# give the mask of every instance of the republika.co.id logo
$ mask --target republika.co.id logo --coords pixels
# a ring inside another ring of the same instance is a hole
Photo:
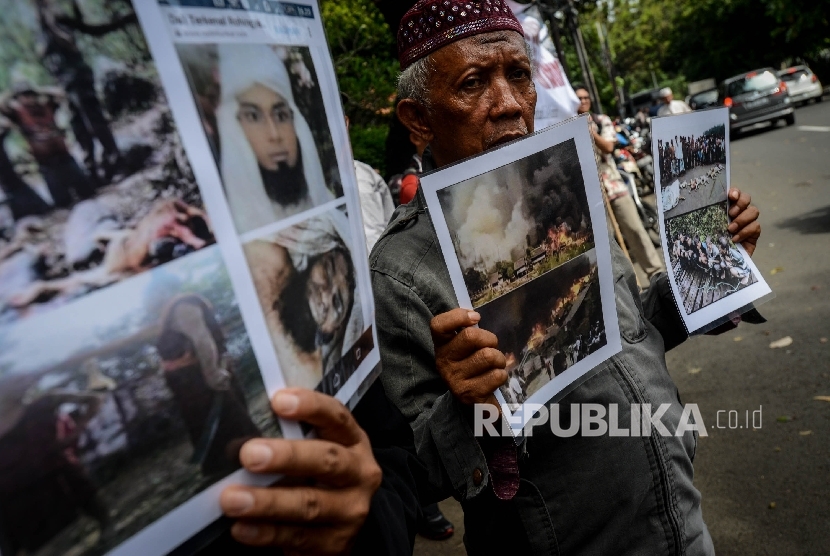
[[[578,435],[585,437],[609,436],[616,437],[648,437],[654,432],[662,436],[682,436],[692,430],[703,436],[709,436],[698,404],[686,404],[676,423],[665,423],[664,418],[671,405],[667,403],[654,407],[650,404],[637,404],[625,405],[629,416],[620,418],[625,413],[618,404],[572,404],[562,405],[555,403],[549,405],[537,404],[526,404],[509,416],[502,416],[494,406],[485,404],[476,404],[474,408],[474,435],[479,436],[513,436],[519,433],[531,437],[536,426],[549,426],[554,435],[560,437],[572,437]],[[746,410],[742,416],[737,410],[719,410],[716,415],[716,429],[760,429],[762,425],[762,408],[752,411]]]

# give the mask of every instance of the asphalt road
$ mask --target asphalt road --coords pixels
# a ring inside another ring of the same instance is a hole
[[[737,330],[718,337],[695,337],[667,354],[668,365],[685,403],[698,403],[710,436],[700,439],[695,461],[696,483],[703,496],[703,513],[719,556],[810,556],[830,554],[830,402],[813,398],[830,395],[830,343],[821,339],[830,337],[830,102],[798,108],[796,126],[755,129],[732,141],[732,184],[749,192],[761,211],[762,239],[753,259],[777,296],[759,308],[769,322],[758,326],[743,324]],[[460,506],[451,499],[440,505],[456,526],[456,535],[447,541],[434,542],[418,537],[416,556],[464,555],[461,537],[463,530]],[[771,349],[769,343],[788,336],[794,341],[787,348]],[[760,409],[761,421],[752,429],[752,412]],[[729,429],[729,411],[734,409],[732,424],[742,428]]]

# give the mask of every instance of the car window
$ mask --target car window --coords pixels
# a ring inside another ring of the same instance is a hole
[[[696,94],[691,97],[690,102],[697,104],[713,103],[717,103],[718,94],[718,90],[711,90]]]
[[[807,76],[808,74],[807,70],[802,69],[798,69],[791,73],[787,72],[781,74],[781,79],[787,82],[797,81],[804,76]]]
[[[735,81],[729,84],[727,92],[728,96],[736,96],[750,92],[764,90],[773,87],[778,83],[778,79],[774,74],[768,71],[757,74],[748,74],[748,76]]]

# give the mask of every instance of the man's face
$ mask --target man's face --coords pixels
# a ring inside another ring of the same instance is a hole
[[[663,95],[662,99],[665,104],[669,104],[673,99],[673,94],[669,94],[664,96]]]
[[[535,106],[537,97],[532,78],[532,68],[522,36],[514,31],[498,31],[465,38],[450,44],[432,54],[433,69],[428,82],[430,107],[426,112],[425,120],[430,129],[432,136],[429,142],[437,164],[443,166],[533,132]]]
[[[286,165],[292,168],[296,166],[298,157],[298,141],[294,125],[293,112],[283,97],[263,85],[255,84],[237,96],[239,107],[237,118],[260,166],[266,170],[277,171],[280,165]]]
[[[333,250],[320,257],[310,269],[307,289],[309,306],[314,319],[317,323],[321,334],[325,337],[331,337],[336,333],[348,316],[349,309],[352,304],[353,293],[349,278],[350,266],[343,251],[339,250]]]
[[[590,112],[592,106],[590,96],[586,89],[579,88],[575,92],[580,103],[578,109],[578,114],[582,114]]]

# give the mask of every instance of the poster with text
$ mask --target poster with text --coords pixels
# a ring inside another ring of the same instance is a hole
[[[214,1],[0,0],[0,361],[0,555],[157,556],[170,552],[220,518],[219,493],[230,483],[267,485],[277,478],[254,476],[239,468],[239,449],[255,436],[303,438],[307,427],[274,417],[268,401],[279,388],[297,386],[319,390],[353,406],[376,374],[379,361],[369,272],[351,153],[332,63],[316,2]]]

